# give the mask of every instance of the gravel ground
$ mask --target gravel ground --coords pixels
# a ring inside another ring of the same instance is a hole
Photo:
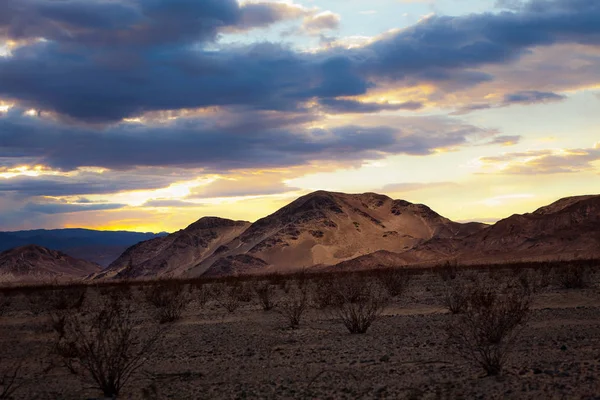
[[[536,294],[531,318],[516,344],[504,374],[499,377],[486,377],[481,368],[460,358],[448,347],[446,328],[453,316],[442,307],[439,277],[427,274],[414,278],[407,292],[393,301],[366,334],[352,335],[330,312],[308,309],[297,329],[289,329],[284,318],[275,311],[262,311],[255,299],[230,314],[212,300],[203,307],[191,300],[181,320],[168,324],[155,351],[123,390],[121,398],[228,399],[356,399],[360,398],[415,399],[600,399],[600,290],[595,287],[573,290],[551,288]],[[18,294],[0,320],[1,370],[20,363],[20,387],[13,397],[20,399],[68,399],[99,398],[98,390],[57,363],[57,358],[51,354],[53,333],[48,327],[48,315],[32,315],[23,294]],[[134,302],[138,315],[145,320],[140,332],[150,332],[158,326],[152,319],[150,306],[145,303],[139,290],[134,289]],[[84,308],[92,309],[99,304],[99,291],[89,287]]]

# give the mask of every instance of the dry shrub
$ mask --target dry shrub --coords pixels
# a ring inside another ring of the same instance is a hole
[[[3,316],[10,306],[12,302],[11,298],[8,294],[4,293],[0,293],[0,316]]]
[[[527,292],[517,285],[480,280],[469,288],[465,288],[467,303],[464,313],[453,317],[448,327],[449,341],[453,348],[458,351],[460,355],[482,367],[488,375],[497,375],[501,373],[518,338],[527,321],[530,312],[531,298]]]
[[[20,364],[7,364],[4,359],[0,359],[0,365],[2,365],[2,371],[0,371],[0,399],[8,399],[12,398],[13,394],[19,389],[21,385],[20,379]]]
[[[365,333],[375,320],[381,315],[389,301],[389,297],[383,288],[375,282],[373,280],[358,276],[350,276],[339,279],[335,284],[335,292],[336,300],[334,310],[334,315],[338,317],[351,334],[360,333]]]
[[[299,326],[301,318],[308,306],[308,302],[307,285],[300,287],[297,285],[291,285],[288,291],[281,299],[277,309],[279,313],[287,319],[290,328],[295,329]]]
[[[50,290],[49,296],[46,300],[51,310],[77,310],[81,308],[86,298],[87,288],[86,286],[72,286],[70,287],[60,287]]]
[[[381,285],[387,290],[388,294],[392,297],[397,297],[404,293],[410,281],[411,277],[407,272],[408,271],[398,268],[389,268],[378,272],[377,277]]]
[[[199,282],[189,286],[193,289],[193,293],[195,293],[195,297],[198,303],[201,308],[205,307],[205,306],[212,297],[212,292],[209,285]]]
[[[87,381],[93,382],[96,388],[100,389],[106,398],[116,398],[132,376],[151,356],[160,335],[158,331],[151,335],[146,329],[139,329],[140,323],[134,316],[130,305],[108,300],[98,310],[89,310],[85,313],[71,311],[65,314],[65,321],[62,330],[56,331],[54,347],[56,353],[62,361],[64,366]]]
[[[157,320],[161,323],[173,322],[179,320],[189,301],[188,294],[183,283],[175,281],[163,280],[165,281],[157,281],[150,284],[143,289],[145,297],[147,302],[155,307],[155,313]]]
[[[458,263],[455,261],[452,262],[448,261],[443,265],[434,268],[434,270],[443,281],[445,282],[456,279],[459,274]]]
[[[247,303],[252,301],[254,292],[253,286],[251,282],[241,282],[237,281],[232,284],[235,286],[235,293],[239,301]]]
[[[114,285],[101,286],[97,289],[101,296],[107,297],[112,300],[118,302],[122,301],[125,302],[130,300],[134,297],[130,285],[125,284],[121,283],[122,284]]]
[[[274,286],[269,283],[269,281],[257,281],[254,285],[254,290],[264,311],[268,311],[274,308],[276,305],[274,298],[276,290]]]
[[[455,280],[445,281],[443,284],[443,298],[442,296],[443,305],[453,314],[458,314],[464,311],[467,305],[467,295],[466,293],[467,283],[456,279]]]
[[[241,302],[237,293],[239,286],[235,283],[228,283],[222,282],[213,284],[213,296],[217,303],[227,311],[230,313],[232,313],[239,308]]]
[[[334,292],[334,277],[330,275],[325,276],[321,276],[313,280],[311,295],[311,300],[314,307],[318,309],[324,309],[330,306],[334,303],[335,299]]]
[[[569,263],[559,268],[556,268],[554,272],[556,284],[565,289],[579,289],[588,287],[591,282],[591,273],[590,268],[586,265],[575,263]]]

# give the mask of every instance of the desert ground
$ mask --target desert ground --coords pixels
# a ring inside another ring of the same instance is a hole
[[[320,277],[272,277],[263,281],[272,291],[272,301],[280,305],[264,312],[255,291],[257,279],[242,281],[180,282],[181,317],[172,322],[158,323],[157,308],[149,302],[152,284],[87,286],[83,302],[57,311],[53,295],[72,289],[54,287],[43,289],[14,288],[4,291],[5,306],[0,321],[0,372],[4,377],[4,386],[15,374],[14,399],[69,399],[102,398],[103,394],[86,369],[77,364],[75,374],[67,368],[64,355],[57,352],[56,315],[74,316],[84,321],[98,311],[109,299],[130,305],[132,312],[127,317],[134,321],[132,347],[142,348],[147,337],[157,338],[120,392],[119,398],[146,399],[375,399],[473,399],[511,398],[516,399],[600,399],[600,275],[591,267],[586,267],[584,287],[564,288],[557,269],[517,272],[507,269],[458,271],[458,276],[452,279],[437,271],[428,270],[413,274],[399,296],[388,296],[379,316],[364,334],[351,334],[341,322],[334,303],[319,309],[316,286]],[[528,317],[518,329],[509,356],[500,375],[489,376],[477,362],[468,358],[449,340],[449,331],[460,316],[448,311],[446,293],[450,285],[459,288],[459,292],[479,279],[494,283],[503,281],[526,282],[531,301]],[[294,330],[281,308],[292,295],[297,295],[301,286],[306,288],[306,309]],[[383,279],[361,274],[352,278],[382,286]],[[230,301],[227,296],[233,282],[236,293],[246,293]]]

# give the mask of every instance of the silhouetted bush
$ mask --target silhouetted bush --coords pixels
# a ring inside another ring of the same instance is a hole
[[[496,375],[500,374],[527,320],[530,311],[531,297],[521,287],[481,280],[467,289],[467,303],[464,313],[453,317],[448,327],[449,342],[463,357],[476,363],[482,367],[488,375]]]
[[[334,314],[339,318],[350,333],[365,333],[375,320],[381,315],[389,301],[389,297],[382,287],[372,280],[361,276],[351,276],[341,278],[334,284],[335,290],[336,301],[334,305]]]
[[[324,309],[330,306],[334,303],[335,298],[334,293],[334,277],[330,275],[326,275],[317,278],[313,280],[311,287],[311,300],[314,307],[318,309]]]
[[[21,384],[19,380],[21,367],[20,364],[9,363],[8,364],[4,358],[0,358],[0,399],[11,399],[15,392],[20,388]]]
[[[295,329],[299,326],[301,318],[307,308],[308,304],[307,286],[298,287],[297,285],[292,285],[286,294],[281,299],[277,307],[278,312],[286,318],[289,323],[289,328]]]
[[[139,323],[134,317],[130,305],[106,300],[97,310],[90,310],[86,313],[72,312],[65,314],[66,318],[63,329],[55,333],[55,352],[61,359],[65,367],[71,371],[94,383],[96,387],[102,391],[104,397],[116,398],[134,373],[149,359],[160,336],[159,332],[151,334],[145,329],[138,329]]]
[[[455,279],[450,281],[443,281],[443,292],[442,296],[443,305],[453,314],[458,314],[464,311],[468,301],[466,292],[467,288],[467,282]]]
[[[7,311],[10,306],[12,302],[12,300],[11,296],[5,293],[0,293],[0,316],[5,315],[3,314]]]
[[[264,311],[268,311],[274,308],[276,304],[274,300],[275,293],[276,291],[274,286],[269,283],[269,281],[257,281],[254,285],[254,289],[256,293],[260,303]]]
[[[380,283],[387,291],[390,296],[395,297],[399,296],[404,293],[409,284],[411,277],[406,271],[399,268],[391,268],[387,269],[378,271],[377,277]]]
[[[161,323],[173,322],[179,320],[189,301],[188,294],[185,290],[185,286],[181,282],[164,280],[166,281],[157,281],[150,284],[144,288],[145,297],[148,303],[154,306],[157,320]]]
[[[230,313],[232,313],[239,308],[241,302],[238,295],[237,291],[239,287],[235,282],[231,283],[220,282],[216,283],[212,286],[213,297],[218,304]]]
[[[198,303],[200,307],[204,307],[212,297],[212,292],[210,286],[204,283],[195,283],[194,285],[190,285],[190,288],[193,288],[193,292]]]
[[[589,266],[577,263],[569,263],[565,265],[555,269],[554,273],[556,284],[565,289],[581,289],[589,286],[591,282],[591,272]]]
[[[48,298],[46,300],[51,310],[76,310],[82,307],[86,297],[87,287],[85,286],[71,286],[67,287],[58,287],[50,291]]]

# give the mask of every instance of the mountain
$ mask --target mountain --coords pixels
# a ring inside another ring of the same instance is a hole
[[[32,244],[64,252],[72,257],[84,259],[101,265],[107,266],[118,257],[130,246],[142,241],[167,235],[164,233],[146,233],[122,231],[102,231],[83,229],[62,229],[48,230],[40,229],[36,230],[5,232],[0,232],[0,251]]]
[[[461,238],[451,238],[435,237],[404,252],[376,252],[338,264],[335,268],[344,269],[360,269],[378,266],[407,265],[442,262],[448,260],[456,260],[463,264],[482,263],[491,263],[515,261],[535,261],[582,258],[600,258],[600,194],[564,198],[530,213],[513,215],[483,229]]]
[[[144,241],[130,247],[103,272],[97,277],[136,278],[147,276],[169,275],[178,276],[186,274],[188,269],[194,266],[216,251],[222,251],[225,245],[245,230],[251,223],[243,221],[236,221],[214,217],[204,217],[184,229],[166,236]]]
[[[484,228],[485,224],[460,224],[443,217],[425,205],[412,203],[402,200],[394,200],[384,195],[374,193],[352,194],[318,191],[301,197],[274,213],[253,223],[240,235],[228,244],[224,250],[205,259],[190,271],[191,275],[218,275],[251,271],[288,271],[301,268],[331,265],[363,255],[383,250],[393,252],[406,251],[425,241],[435,238],[455,239],[467,236]]]
[[[0,280],[4,282],[12,282],[59,280],[79,279],[100,271],[101,267],[94,263],[88,261],[77,259],[59,251],[53,250],[35,245],[28,245],[11,249],[0,253]]]

